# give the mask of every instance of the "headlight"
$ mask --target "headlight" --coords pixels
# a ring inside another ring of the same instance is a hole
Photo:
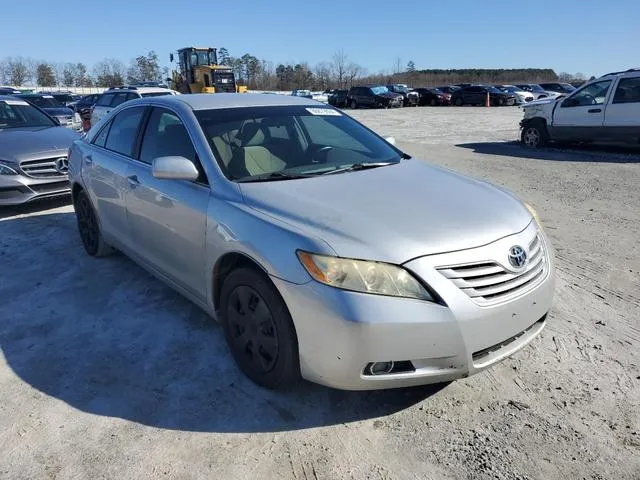
[[[525,206],[529,211],[532,215],[534,219],[540,228],[542,228],[542,225],[539,217],[536,211],[532,206],[527,203],[524,203]]]
[[[365,293],[391,296],[412,298],[429,301],[434,301],[433,297],[408,271],[401,267],[384,263],[340,258],[298,251],[297,254],[300,261],[309,274],[318,282],[337,288]]]
[[[8,166],[0,162],[0,175],[18,175],[18,173]]]

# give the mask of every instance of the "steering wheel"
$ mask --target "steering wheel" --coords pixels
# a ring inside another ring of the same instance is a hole
[[[585,94],[583,97],[586,105],[596,105],[597,103],[597,101],[595,97],[589,94]]]
[[[313,154],[313,163],[325,163],[327,159],[327,155],[329,151],[333,149],[335,147],[329,146],[323,146],[316,150]],[[322,160],[317,160],[318,156],[324,154],[324,159]]]

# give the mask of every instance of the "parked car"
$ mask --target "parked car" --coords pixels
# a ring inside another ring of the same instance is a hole
[[[535,100],[556,96],[558,96],[558,94],[551,95],[550,93],[543,89],[540,85],[534,84],[517,84],[516,87],[524,91],[528,92],[532,94]]]
[[[434,88],[417,88],[413,90],[419,95],[419,105],[423,106],[428,105],[434,106],[441,105],[451,105],[451,94],[443,92],[438,89]]]
[[[553,92],[557,93],[561,95],[566,95],[574,92],[577,89],[569,83],[557,83],[551,82],[553,83],[542,83],[538,84],[546,91],[549,92]]]
[[[0,206],[23,204],[38,199],[54,197],[69,194],[70,188],[67,176],[68,170],[67,154],[72,142],[80,137],[79,134],[61,126],[42,110],[21,99],[6,95],[0,95]]]
[[[12,95],[19,94],[22,92],[21,91],[11,87],[0,87],[0,95]]]
[[[452,86],[439,86],[434,88],[445,93],[451,94],[457,90],[458,90],[462,87]]]
[[[292,91],[291,95],[311,99],[313,96],[310,90],[301,89],[297,89]]]
[[[351,87],[348,93],[347,98],[348,106],[354,109],[362,107],[377,108],[382,108],[403,107],[403,96],[399,94],[391,92],[384,86],[362,86],[360,87]]]
[[[321,92],[317,91],[319,92],[311,92],[312,96],[311,98],[316,101],[323,103],[328,103],[328,97],[329,95],[325,92]]]
[[[89,118],[91,114],[91,109],[95,104],[99,98],[101,94],[91,94],[83,97],[75,103],[74,108],[77,113],[79,113],[82,118]]]
[[[465,87],[455,91],[451,97],[451,103],[460,106],[469,104],[472,105],[485,105],[486,103],[487,94],[489,94],[490,100],[490,104],[494,106],[510,106],[515,104],[515,95],[511,93],[501,91],[492,86],[476,85],[474,86]]]
[[[73,106],[81,97],[70,92],[64,92],[60,91],[56,92],[46,91],[41,91],[40,94],[52,96],[55,100],[64,105],[70,108],[74,109]]]
[[[161,96],[178,94],[178,92],[167,88],[157,87],[146,87],[125,86],[121,87],[113,87],[102,93],[91,110],[91,124],[94,125],[98,123],[100,119],[110,112],[114,108],[127,101],[140,98]]]
[[[59,124],[75,131],[79,131],[82,130],[82,122],[80,116],[71,109],[59,102],[52,95],[37,93],[32,93],[30,94],[25,94],[15,95],[15,98],[19,98],[26,101],[31,104],[36,106],[55,119]]]
[[[533,101],[534,97],[532,92],[528,92],[516,86],[512,85],[495,85],[494,87],[503,92],[511,93],[515,95],[515,101],[516,105],[521,105]]]
[[[338,109],[308,99],[281,95],[193,95],[137,100],[120,105],[71,148],[70,165],[73,198],[80,238],[88,255],[103,256],[116,247],[220,321],[231,352],[241,370],[257,384],[274,389],[294,384],[300,377],[340,389],[379,389],[448,381],[480,372],[524,347],[542,331],[552,302],[555,275],[551,246],[533,210],[504,189],[413,159]]]
[[[407,85],[401,84],[391,84],[386,86],[389,91],[395,93],[402,95],[403,99],[403,106],[407,107],[410,106],[417,106],[419,101],[419,94],[409,89]]]
[[[330,94],[328,98],[328,103],[334,107],[345,108],[347,107],[347,100],[348,90],[340,89],[336,89],[338,90],[333,90]]]
[[[529,148],[537,148],[550,141],[577,142],[619,142],[637,145],[640,143],[640,69],[625,72],[609,74],[589,82],[571,94],[557,99],[546,99],[524,105],[524,118],[520,123],[522,144]]]

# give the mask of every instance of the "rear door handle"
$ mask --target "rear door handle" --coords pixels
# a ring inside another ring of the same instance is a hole
[[[134,188],[140,185],[140,183],[136,175],[132,175],[127,177],[127,180],[129,184],[132,188]]]
[[[92,157],[93,156],[89,154],[84,156],[83,155],[83,159],[86,164],[90,164],[93,163]]]
[[[601,113],[602,111],[602,109],[598,108],[594,109],[590,109],[589,108],[588,113]]]

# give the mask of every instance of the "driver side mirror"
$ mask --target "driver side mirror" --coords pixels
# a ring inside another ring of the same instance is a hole
[[[199,176],[198,170],[192,161],[182,156],[166,156],[155,158],[152,163],[152,173],[153,177],[159,179],[195,181]]]
[[[567,98],[563,101],[562,106],[563,107],[572,107],[577,106],[579,105],[579,101],[577,99],[573,98]]]
[[[396,146],[396,141],[395,137],[391,136],[389,137],[385,137],[385,141],[386,141],[390,144],[394,146]]]

